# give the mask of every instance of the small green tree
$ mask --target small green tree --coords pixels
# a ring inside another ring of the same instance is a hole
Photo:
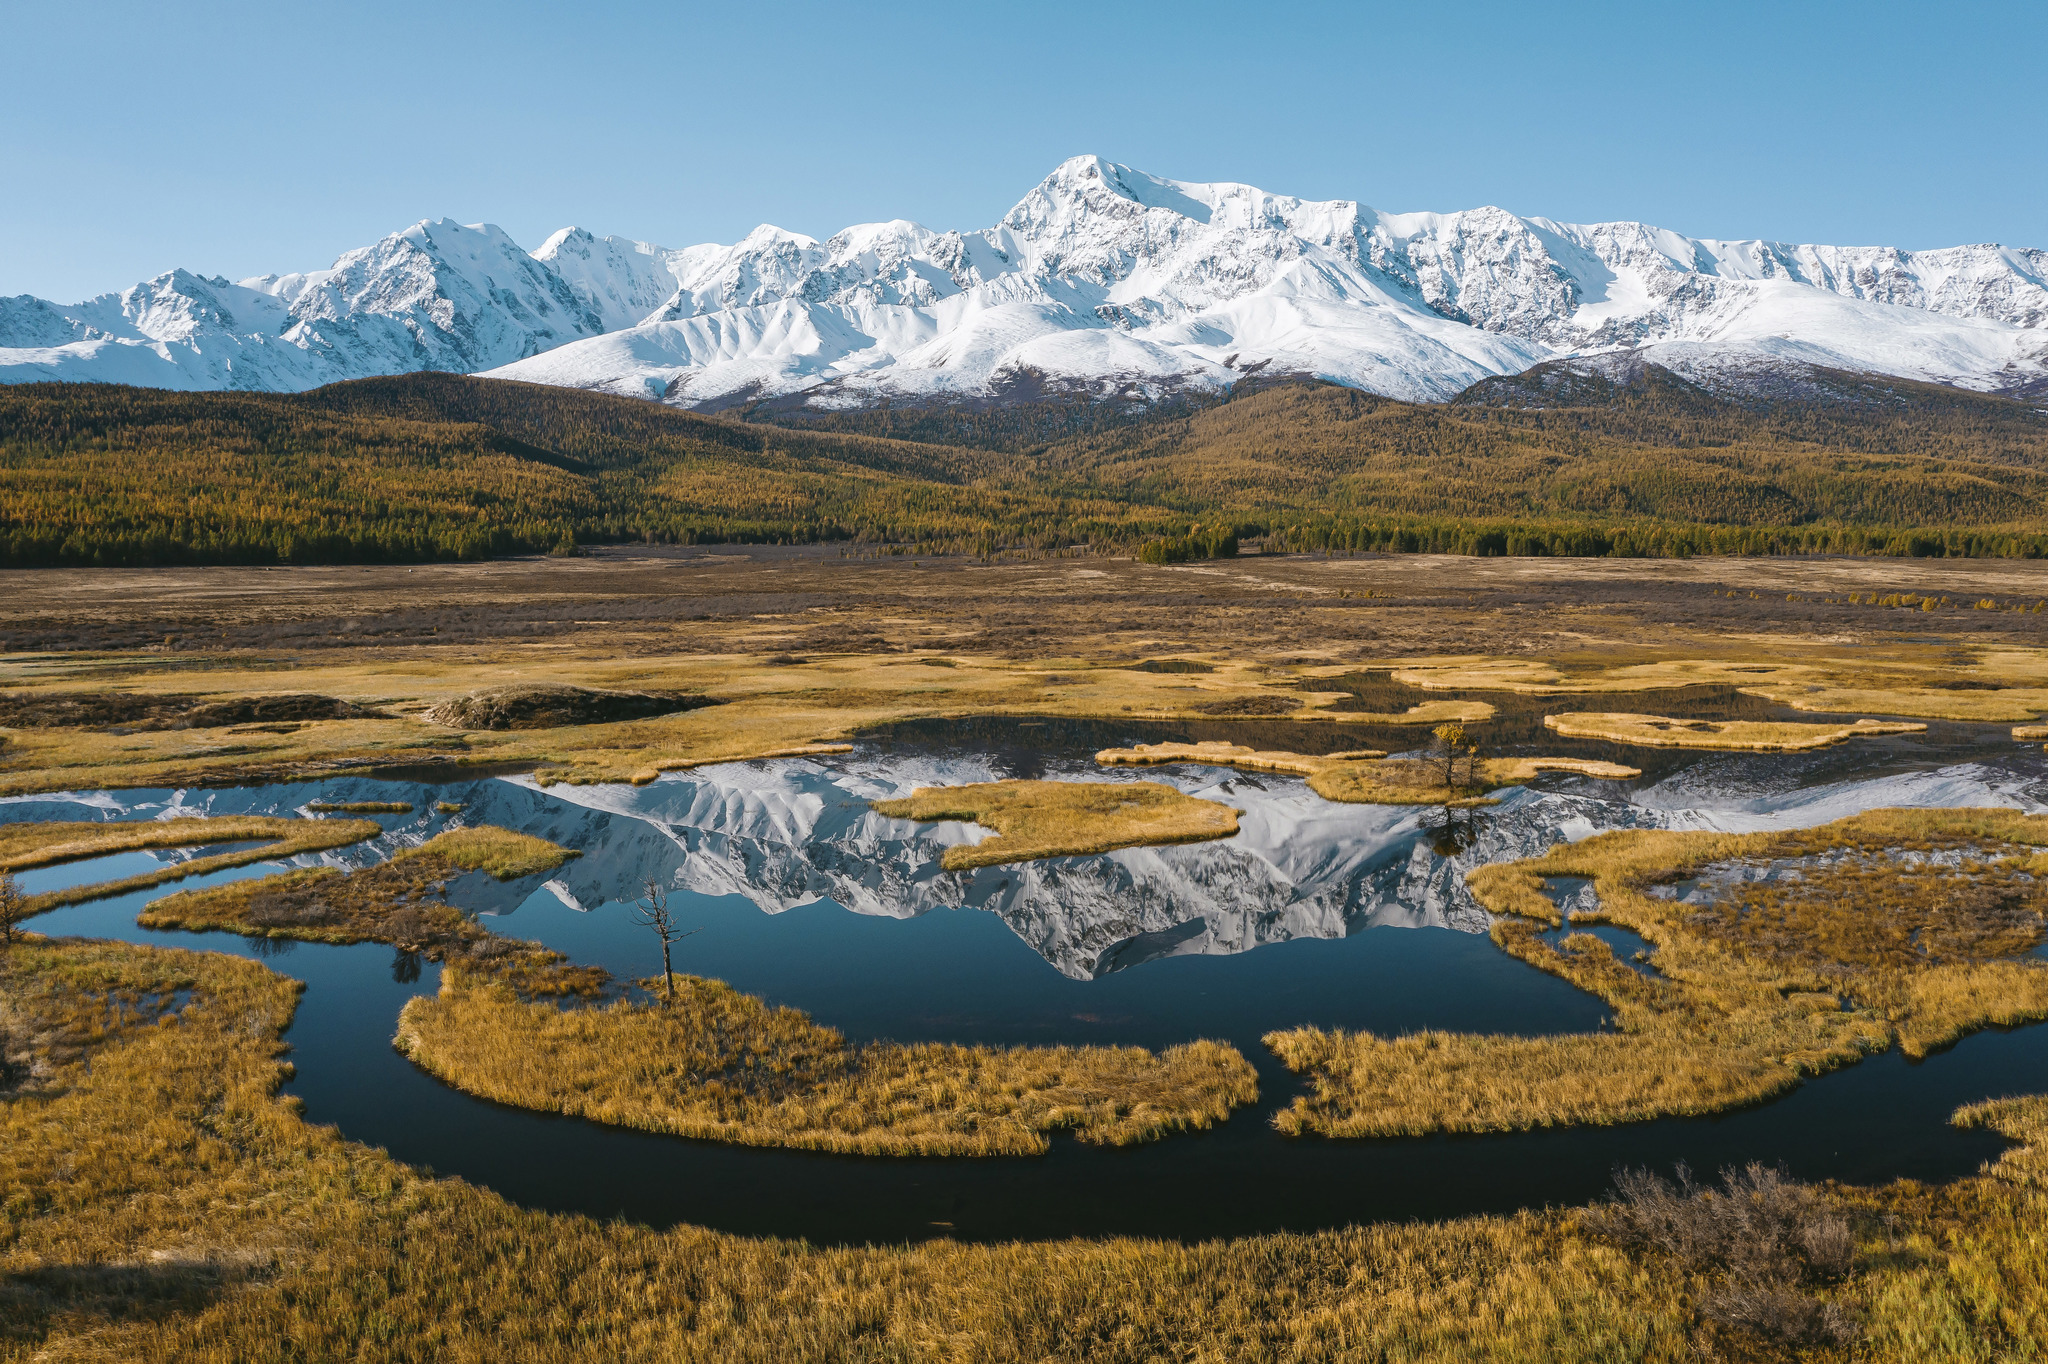
[[[1465,727],[1458,722],[1448,722],[1434,728],[1429,760],[1444,786],[1454,792],[1479,785],[1479,750],[1476,743],[1468,743]]]

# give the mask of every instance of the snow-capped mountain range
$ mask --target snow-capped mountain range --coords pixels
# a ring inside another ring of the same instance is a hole
[[[1563,357],[1632,354],[1689,373],[1720,375],[1755,367],[1816,365],[2004,391],[2048,379],[2048,251],[1981,245],[1927,251],[1694,239],[1636,222],[1572,225],[1490,209],[1389,215],[1349,201],[1309,202],[1238,184],[1178,183],[1087,155],[1063,163],[990,229],[939,233],[905,220],[851,227],[822,242],[764,224],[738,243],[672,249],[565,228],[529,254],[497,227],[428,220],[340,258],[330,269],[232,282],[179,271],[70,307],[25,296],[0,300],[0,381],[97,380],[176,388],[291,391],[368,375],[445,370],[597,389],[708,409],[755,397],[797,397],[827,407],[902,400],[981,401],[1053,389],[1143,397],[1230,384],[1248,372],[1309,374],[1404,399],[1446,400],[1476,381]]]

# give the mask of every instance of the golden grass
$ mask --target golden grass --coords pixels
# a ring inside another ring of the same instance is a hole
[[[2013,727],[2011,732],[2013,739],[2020,741],[2036,741],[2048,739],[2048,725],[2022,725]]]
[[[0,681],[14,681],[23,696],[114,687],[141,694],[259,697],[277,685],[277,665],[289,661],[294,685],[379,711],[361,718],[308,720],[287,734],[196,729],[117,733],[107,729],[14,729],[0,736],[0,795],[65,789],[317,778],[384,763],[530,764],[541,782],[653,781],[663,772],[744,759],[835,754],[863,729],[902,720],[990,715],[1205,721],[1221,715],[1283,714],[1315,724],[1476,722],[1487,703],[1469,698],[1425,702],[1407,712],[1370,715],[1329,710],[1347,694],[1315,690],[1321,678],[1373,663],[1333,665],[1321,658],[1274,663],[1215,655],[1206,673],[1148,672],[1067,657],[1013,659],[959,652],[937,664],[893,654],[808,655],[801,667],[778,663],[759,651],[715,654],[622,650],[610,657],[548,653],[561,645],[491,654],[415,646],[399,656],[337,652],[328,663],[295,656],[120,655],[34,658],[0,665]],[[1588,670],[1540,660],[1478,656],[1387,660],[1396,679],[1432,690],[1496,690],[1545,695],[1639,691],[1691,685],[1732,686],[1806,710],[2020,722],[2048,709],[2048,655],[2005,647],[1978,650],[1976,666],[1960,669],[1932,652],[1902,648],[1835,659],[1808,651],[1800,663],[1785,663],[1783,641],[1717,644],[1720,657],[1667,658]],[[617,691],[693,691],[718,704],[654,718],[553,730],[453,732],[422,718],[431,707],[484,686],[527,682],[537,669],[583,686]]]
[[[537,943],[502,938],[441,898],[444,886],[463,872],[482,870],[504,881],[553,869],[576,853],[540,839],[491,826],[450,830],[383,863],[343,873],[330,868],[302,870],[174,894],[150,903],[137,917],[143,927],[334,943],[381,942],[484,974],[527,995],[591,995],[602,989],[609,976],[599,968],[573,966],[564,956]]]
[[[14,871],[134,850],[191,847],[226,842],[262,841],[262,846],[188,860],[116,880],[44,892],[31,898],[33,912],[104,898],[224,869],[346,846],[383,832],[374,822],[361,820],[311,820],[256,816],[143,821],[40,822],[0,825],[0,870]]]
[[[1223,741],[1164,743],[1098,751],[1097,763],[1135,766],[1193,762],[1304,776],[1312,790],[1326,799],[1346,803],[1395,804],[1437,804],[1464,807],[1493,803],[1479,792],[1528,781],[1544,771],[1562,771],[1606,779],[1629,779],[1640,775],[1639,769],[1602,761],[1566,758],[1479,759],[1471,781],[1454,788],[1444,783],[1441,765],[1420,759],[1389,759],[1379,750],[1357,750],[1318,756],[1284,751],[1257,750]]]
[[[1358,1136],[1497,1130],[1705,1113],[1761,1099],[1895,1043],[1916,1058],[1974,1029],[2048,1019],[2048,964],[2012,959],[2041,940],[2048,889],[2035,890],[2047,862],[2048,819],[1999,810],[1887,810],[1806,831],[1744,835],[1625,831],[1555,848],[1541,858],[1477,868],[1467,878],[1483,904],[1500,916],[1492,936],[1505,951],[1591,991],[1612,1005],[1614,1033],[1534,1039],[1429,1033],[1395,1039],[1303,1027],[1265,1039],[1290,1067],[1309,1075],[1313,1090],[1275,1120],[1286,1131]],[[1591,934],[1574,934],[1553,947],[1531,922],[1560,922],[1540,883],[1553,876],[1589,876],[1600,900],[1597,920],[1623,925],[1653,944],[1658,977],[1647,978],[1620,962]],[[1651,894],[1649,887],[1716,864],[1764,864],[1819,857],[1802,880],[1735,886],[1709,909]]]
[[[956,870],[1050,857],[1095,854],[1126,847],[1166,845],[1228,837],[1237,833],[1238,811],[1221,803],[1193,798],[1159,782],[1113,783],[1015,780],[937,788],[919,788],[908,798],[872,802],[872,809],[886,816],[925,822],[951,820],[974,822],[997,833],[977,844],[949,847],[942,856],[942,868]]]
[[[602,1008],[567,1009],[522,1001],[507,987],[450,971],[437,997],[409,1000],[401,1016],[395,1045],[428,1072],[464,1091],[496,1101],[630,1127],[710,1140],[870,1155],[969,1156],[1039,1154],[1047,1149],[1046,1132],[1066,1127],[1091,1144],[1128,1145],[1186,1129],[1205,1129],[1257,1096],[1256,1074],[1235,1047],[1202,1040],[1155,1053],[1131,1047],[972,1047],[938,1043],[853,1045],[796,1010],[771,1007],[718,981],[681,975],[674,1005],[619,1001]]]
[[[0,1104],[0,1359],[268,1364],[334,1357],[380,1364],[528,1364],[574,1358],[791,1364],[874,1358],[917,1364],[1152,1364],[1160,1358],[1298,1364],[1308,1361],[1655,1361],[1781,1357],[1769,1341],[1712,1332],[1695,1309],[1718,1285],[1661,1255],[1608,1245],[1574,1209],[1185,1244],[1136,1239],[832,1248],[519,1210],[483,1188],[428,1176],[299,1118],[295,1101],[279,1099],[281,1041],[299,986],[254,963],[214,954],[104,944],[31,942],[0,958],[0,994],[35,1041],[39,1084]],[[1858,1360],[1982,1364],[2033,1357],[2048,1334],[2048,1195],[2039,1184],[2048,1144],[2048,1099],[1983,1104],[1958,1116],[2030,1143],[1953,1186],[1837,1190],[1857,1239],[1852,1273],[1833,1293],[1862,1316]],[[192,998],[167,1024],[136,1005],[180,990]],[[77,1025],[92,1036],[90,1056],[43,1043]]]
[[[404,802],[387,802],[365,801],[342,803],[312,802],[307,805],[308,810],[318,813],[396,814],[411,813],[414,808],[412,804]]]
[[[1479,759],[1474,778],[1455,787],[1444,784],[1440,765],[1423,759],[1333,762],[1320,766],[1308,776],[1309,787],[1328,800],[1353,803],[1468,806],[1496,803],[1480,793],[1529,781],[1546,771],[1568,772],[1603,779],[1629,779],[1640,775],[1639,769],[1602,761],[1557,757]]]
[[[1571,675],[1542,659],[1477,657],[1418,661],[1393,669],[1393,680],[1432,690],[1494,690],[1537,696],[1633,692],[1705,685],[1727,686],[1807,712],[1888,714],[1965,721],[2006,722],[2031,720],[2048,709],[2048,687],[2039,650],[1982,650],[1977,668],[1969,671],[1926,663],[1844,658],[1785,664],[1773,658],[1667,659]]]
[[[1228,766],[1242,770],[1274,772],[1306,777],[1326,763],[1385,758],[1383,750],[1359,750],[1320,756],[1277,750],[1259,750],[1225,741],[1206,741],[1197,743],[1166,742],[1136,745],[1132,748],[1102,750],[1095,755],[1098,764],[1136,766],[1188,763]]]
[[[1748,751],[1791,752],[1823,748],[1851,738],[1926,731],[1923,723],[1862,719],[1846,724],[1678,719],[1635,713],[1601,712],[1574,712],[1544,716],[1544,726],[1566,737],[1600,739],[1639,746]]]

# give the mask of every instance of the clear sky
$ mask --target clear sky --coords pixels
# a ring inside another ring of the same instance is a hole
[[[1179,180],[1238,180],[1305,197],[1354,199],[1390,211],[1498,206],[1568,221],[1637,218],[1692,235],[1924,247],[1983,241],[2048,246],[2048,3],[1421,3],[1201,3],[685,4],[431,0],[0,1],[0,291],[75,301],[178,266],[231,276],[314,268],[425,216],[496,222],[531,249],[564,224],[672,245],[734,239],[762,220],[821,237],[849,223],[906,216],[938,229],[988,226],[1062,158],[1089,151]]]

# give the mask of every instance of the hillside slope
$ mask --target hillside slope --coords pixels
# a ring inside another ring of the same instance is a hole
[[[1144,413],[1047,405],[1013,429],[905,408],[780,426],[699,415],[610,395],[441,374],[358,381],[298,395],[184,394],[95,384],[0,387],[0,553],[10,565],[468,559],[621,540],[899,543],[958,552],[1078,543],[1125,549],[1151,537],[1235,533],[1282,547],[1529,553],[1849,552],[2032,555],[2048,551],[2048,416],[2018,402],[1931,386],[1840,379],[1850,399],[1736,402],[1651,366],[1627,382],[1579,375],[1570,385],[1470,393],[1459,404],[1419,406],[1332,385],[1292,384]],[[897,438],[957,429],[975,445]]]

